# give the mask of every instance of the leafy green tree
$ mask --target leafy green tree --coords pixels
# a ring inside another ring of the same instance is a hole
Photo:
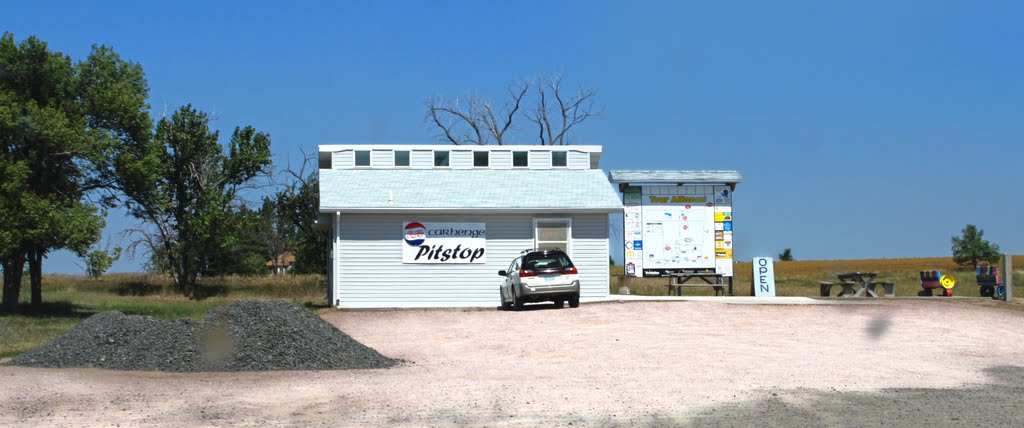
[[[245,229],[238,227],[240,192],[252,186],[256,177],[267,173],[270,165],[270,137],[248,126],[234,129],[227,153],[218,142],[219,133],[210,131],[208,115],[188,106],[180,107],[171,117],[160,120],[151,144],[138,146],[121,152],[117,162],[119,186],[123,190],[129,213],[149,224],[151,228],[143,233],[143,240],[150,250],[164,255],[176,286],[186,297],[199,298],[197,280],[198,276],[220,273],[211,268],[218,254],[233,253]]]
[[[1000,257],[999,253],[1000,251],[999,246],[983,239],[984,231],[978,228],[974,225],[968,224],[963,228],[959,237],[952,237],[952,251],[954,262],[963,267],[971,266],[975,270],[979,263],[983,261],[991,263],[997,263]]]
[[[87,275],[93,278],[99,278],[108,270],[112,267],[113,263],[118,260],[122,251],[122,247],[115,247],[113,251],[107,250],[95,249],[81,256],[85,263],[85,268]]]
[[[314,173],[306,174],[305,169],[309,159],[299,171],[287,171],[291,178],[290,182],[277,195],[278,209],[283,220],[283,228],[287,230],[284,234],[287,238],[287,248],[295,254],[295,264],[292,272],[299,274],[308,273],[326,274],[328,259],[329,232],[315,224],[319,214],[319,194],[318,175]]]
[[[786,248],[783,252],[778,255],[778,260],[781,261],[793,261],[795,260],[792,254],[792,252],[790,248]]]
[[[12,34],[5,32],[0,41],[0,204],[0,262],[4,269],[3,307],[11,309],[19,302],[22,271],[28,263],[33,305],[41,304],[42,261],[49,251],[65,248],[78,252],[86,251],[99,237],[103,226],[100,210],[88,200],[94,195],[105,205],[112,204],[111,193],[96,193],[110,189],[114,170],[111,160],[120,148],[148,138],[150,123],[146,99],[148,92],[141,66],[124,61],[110,48],[96,45],[86,60],[76,63],[62,53],[50,51],[46,43],[33,36],[17,44]]]

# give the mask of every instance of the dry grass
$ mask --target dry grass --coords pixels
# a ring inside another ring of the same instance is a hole
[[[290,275],[255,277],[223,277],[203,279],[201,283],[207,298],[199,300],[188,300],[175,291],[169,277],[140,274],[112,274],[97,280],[81,276],[47,275],[43,281],[43,308],[31,308],[26,305],[30,297],[26,278],[21,297],[23,304],[15,313],[0,314],[0,358],[16,355],[53,338],[95,313],[116,310],[127,314],[142,315],[163,319],[187,317],[202,318],[212,308],[240,299],[284,299],[309,308],[327,305],[325,278],[319,275],[294,276]]]
[[[836,273],[857,271],[878,272],[877,281],[894,282],[897,296],[916,296],[921,289],[919,285],[919,271],[938,270],[955,277],[958,285],[954,293],[961,296],[979,296],[974,273],[970,270],[959,270],[951,258],[900,258],[896,259],[828,260],[775,262],[776,294],[780,296],[820,296],[819,281],[837,281]],[[631,294],[644,295],[666,295],[668,278],[633,278],[628,280]],[[737,262],[735,266],[734,291],[735,295],[752,295],[752,262]],[[610,292],[617,295],[622,283],[622,266],[613,266]],[[1014,256],[1018,262],[1014,270],[1014,284],[1024,284],[1024,256]],[[714,295],[711,287],[686,287],[683,293],[689,295]]]

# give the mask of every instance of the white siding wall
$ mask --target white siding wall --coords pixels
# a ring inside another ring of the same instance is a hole
[[[354,165],[354,152],[350,150],[345,150],[341,151],[335,152],[332,155],[332,169],[352,168]]]
[[[511,151],[505,150],[501,150],[499,151],[492,151],[490,161],[490,168],[495,169],[512,169],[512,158]]]
[[[584,152],[570,150],[567,154],[567,167],[570,169],[590,169],[590,159],[588,153]]]
[[[591,163],[596,159],[596,153],[593,160],[588,152],[574,151],[570,149],[567,153],[567,169],[591,169],[597,166]],[[464,169],[473,168],[473,150],[464,149],[460,150],[452,149],[450,153],[449,164],[452,169]],[[512,169],[512,152],[508,150],[496,149],[492,150],[484,148],[482,150],[490,150],[490,169]],[[371,149],[371,166],[375,168],[394,168],[394,151],[389,149]],[[417,169],[433,169],[433,150],[411,150],[410,155],[410,167]],[[529,169],[551,169],[552,156],[550,150],[529,150]],[[353,150],[342,150],[331,153],[332,169],[349,169],[354,167],[355,158]]]
[[[529,155],[529,169],[551,169],[552,159],[550,151],[531,151]]]
[[[433,150],[412,150],[410,156],[410,164],[411,168],[422,169],[430,169],[434,168],[433,163]]]
[[[391,150],[373,150],[371,153],[371,166],[375,168],[390,168],[394,167],[394,152]]]
[[[499,306],[498,287],[503,280],[496,272],[507,268],[510,262],[525,249],[533,247],[533,215],[467,215],[445,214],[407,215],[350,215],[342,214],[341,218],[336,275],[336,293],[340,307],[352,308],[367,307],[426,307]],[[485,222],[488,237],[486,263],[449,265],[431,264],[402,264],[402,226],[404,221],[426,222]],[[581,273],[582,297],[602,297],[608,294],[608,215],[573,215],[573,259]],[[545,218],[566,216],[543,215]]]
[[[572,219],[572,242],[571,257],[579,272],[581,287],[581,298],[595,298],[608,296],[609,290],[609,277],[608,214],[592,214],[590,215],[575,215]]]
[[[454,169],[473,169],[473,156],[472,151],[464,150],[454,150],[450,152],[449,166]]]

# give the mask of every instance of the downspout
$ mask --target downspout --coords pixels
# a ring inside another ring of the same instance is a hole
[[[339,260],[340,256],[340,210],[336,211],[336,215],[334,223],[335,228],[332,245],[332,250],[334,255],[332,263],[333,263],[333,268],[332,273],[334,276],[334,287],[335,305],[336,307],[340,306],[340,274],[339,270],[340,264]]]

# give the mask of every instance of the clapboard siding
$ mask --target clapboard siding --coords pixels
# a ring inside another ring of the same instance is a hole
[[[567,168],[572,169],[590,169],[590,159],[588,153],[579,151],[570,150],[567,154]]]
[[[572,247],[571,251],[574,264],[578,266],[581,286],[581,297],[602,297],[607,296],[609,289],[608,215],[601,214],[593,215],[575,215],[572,219]]]
[[[334,271],[336,304],[341,307],[426,307],[499,306],[498,287],[503,280],[496,271],[505,269],[523,250],[533,247],[533,215],[466,215],[444,214],[414,215],[341,215],[340,219],[337,266]],[[402,227],[404,222],[413,220],[424,222],[486,222],[487,241],[486,264],[402,264]],[[607,295],[608,279],[607,215],[573,215],[573,258],[580,271],[582,297],[602,297]],[[544,217],[570,217],[545,215]]]
[[[491,151],[490,158],[490,168],[495,169],[512,169],[512,158],[511,151],[505,150],[497,150]]]
[[[344,150],[342,151],[334,152],[332,155],[332,169],[354,168],[354,152],[351,150]]]
[[[550,151],[529,151],[529,169],[551,169],[552,165],[552,156]]]
[[[465,169],[469,169],[473,168],[473,156],[472,151],[464,150],[454,150],[450,152],[449,166],[452,168]]]
[[[371,166],[375,168],[394,168],[394,152],[391,150],[371,150]]]
[[[424,169],[429,169],[434,168],[433,161],[433,150],[412,150],[410,156],[410,164],[411,168]]]

